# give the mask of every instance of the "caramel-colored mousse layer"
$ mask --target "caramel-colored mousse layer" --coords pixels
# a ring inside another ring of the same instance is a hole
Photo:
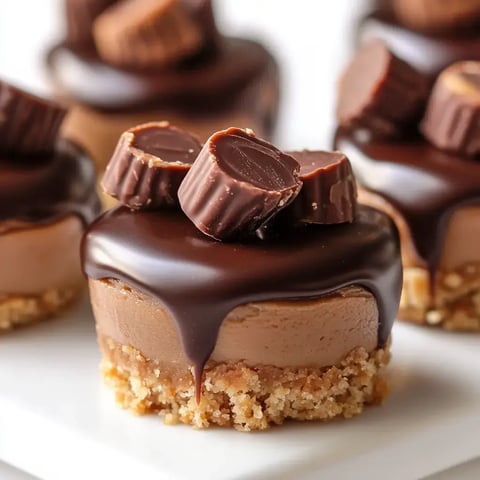
[[[7,330],[18,325],[30,323],[52,316],[72,301],[82,289],[84,283],[81,270],[79,250],[82,236],[87,224],[93,220],[99,210],[99,203],[95,191],[95,180],[93,164],[84,151],[68,141],[61,140],[53,153],[44,158],[30,159],[9,157],[0,159],[0,330]]]
[[[83,145],[94,157],[98,171],[104,171],[121,133],[133,126],[148,122],[165,120],[195,134],[204,141],[214,132],[232,125],[253,128],[259,136],[270,138],[275,125],[279,99],[279,79],[277,65],[270,53],[257,43],[241,39],[223,38],[216,53],[187,65],[166,70],[138,72],[121,70],[105,64],[95,56],[86,57],[71,50],[65,46],[56,47],[49,55],[49,68],[58,96],[69,102],[73,107],[64,125],[64,134]]]
[[[359,190],[359,201],[385,212],[393,219],[400,233],[402,261],[404,268],[404,281],[399,313],[400,319],[416,323],[442,327],[449,330],[480,331],[480,250],[477,245],[480,234],[480,191],[476,182],[480,177],[480,166],[474,161],[469,161],[455,155],[440,151],[423,143],[408,142],[402,143],[364,143],[339,135],[336,146],[347,151],[362,185]],[[425,219],[424,225],[420,219],[422,214]]]
[[[322,367],[334,365],[356,347],[363,347],[368,351],[374,350],[378,342],[378,312],[376,302],[372,294],[361,288],[349,287],[316,300],[254,302],[236,308],[227,315],[220,328],[215,348],[209,359],[214,362],[234,362],[243,361],[250,365],[269,365],[279,367]],[[108,280],[89,280],[91,298],[99,334],[110,338],[121,344],[134,346],[148,358],[161,362],[165,368],[185,373],[189,372],[191,363],[185,355],[178,332],[172,317],[159,301],[118,281]]]

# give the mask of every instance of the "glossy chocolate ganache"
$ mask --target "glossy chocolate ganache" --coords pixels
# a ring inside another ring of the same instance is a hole
[[[24,155],[9,153],[0,153],[0,220],[3,224],[1,228],[2,232],[12,229],[21,228],[22,223],[47,224],[56,221],[70,214],[77,215],[85,226],[91,222],[100,211],[99,201],[95,191],[95,172],[92,162],[84,150],[68,140],[60,139],[52,152],[41,155]]]
[[[394,206],[404,217],[410,229],[417,252],[426,263],[433,277],[438,268],[450,217],[457,209],[467,206],[480,205],[480,162],[474,158],[439,150],[418,135],[396,141],[388,140],[374,140],[363,132],[346,132],[339,129],[335,139],[335,147],[346,153],[351,160],[358,181],[364,188],[384,198]]]
[[[307,225],[282,230],[267,240],[252,237],[248,240],[229,243],[216,241],[201,233],[182,212],[173,210],[133,211],[122,206],[106,213],[93,223],[84,238],[82,249],[84,272],[93,279],[118,279],[158,299],[172,315],[180,334],[185,353],[194,366],[198,393],[204,366],[214,348],[220,326],[227,314],[237,306],[258,301],[316,298],[330,293],[345,286],[359,285],[372,292],[377,299],[379,314],[378,343],[384,345],[390,333],[398,306],[398,298],[401,285],[401,266],[398,235],[391,221],[385,214],[362,205],[353,223],[334,225]],[[134,345],[141,351],[142,345]]]

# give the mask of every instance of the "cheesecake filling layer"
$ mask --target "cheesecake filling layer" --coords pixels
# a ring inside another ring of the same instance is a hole
[[[73,214],[49,224],[38,225],[14,222],[0,222],[0,296],[24,296],[37,295],[48,290],[75,287],[80,286],[83,280],[80,265],[80,257],[78,253],[84,228],[79,218]],[[2,228],[8,228],[8,232],[2,234]]]
[[[223,322],[236,308],[260,302],[311,301],[336,292],[344,287],[359,286],[374,296],[378,313],[376,344],[382,347],[388,339],[398,307],[402,277],[398,236],[392,222],[385,214],[367,207],[361,207],[356,220],[352,224],[301,227],[281,232],[268,240],[253,239],[244,243],[219,243],[204,236],[182,213],[165,211],[151,212],[132,212],[125,208],[120,207],[102,215],[90,228],[84,238],[82,249],[84,271],[92,280],[115,279],[152,297],[161,303],[178,330],[185,357],[195,367],[195,376],[198,382],[205,364],[215,350]],[[133,345],[141,351],[149,345]]]
[[[355,348],[362,347],[371,352],[378,346],[378,313],[376,301],[372,294],[361,288],[348,287],[318,299],[308,300],[258,302],[240,306],[229,313],[221,325],[215,347],[209,359],[218,363],[245,361],[249,365],[269,365],[279,367],[324,367],[334,365]],[[172,317],[159,300],[127,286],[119,281],[105,280],[90,280],[91,299],[99,333],[124,345],[135,345],[147,358],[162,362],[174,369],[187,370],[190,363],[183,350],[180,338]]]

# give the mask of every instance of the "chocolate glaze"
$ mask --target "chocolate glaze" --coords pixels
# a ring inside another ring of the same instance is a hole
[[[371,38],[380,38],[384,40],[396,55],[422,71],[435,77],[439,72],[455,61],[464,60],[480,60],[480,35],[478,27],[464,28],[454,33],[439,35],[417,32],[398,24],[393,16],[387,11],[379,10],[366,17],[359,26],[358,37],[361,41]]]
[[[81,219],[85,226],[92,221],[100,211],[100,206],[98,198],[95,192],[95,171],[92,161],[82,149],[68,140],[60,139],[54,152],[43,157],[20,157],[12,154],[0,156],[0,221],[11,220],[32,223],[48,223],[72,214],[77,216]]]
[[[196,58],[166,70],[142,71],[135,72],[117,69],[104,63],[95,56],[83,56],[63,45],[54,48],[49,54],[48,61],[53,80],[61,92],[77,100],[102,110],[118,112],[142,109],[171,108],[175,111],[184,111],[191,114],[220,111],[237,106],[254,107],[245,96],[252,83],[265,81],[278,76],[277,66],[272,56],[259,44],[251,41],[231,38],[223,38],[221,45],[212,55]],[[279,92],[272,92],[276,98]]]
[[[159,299],[167,309],[177,324],[185,353],[194,366],[198,394],[204,364],[212,353],[222,321],[237,306],[251,302],[319,297],[348,285],[363,286],[374,294],[378,302],[379,316],[378,342],[382,346],[389,336],[398,306],[402,279],[398,235],[390,219],[384,214],[368,207],[362,206],[354,223],[324,227],[318,225],[286,230],[278,237],[265,242],[254,238],[245,243],[219,243],[204,236],[180,211],[131,211],[122,206],[106,213],[92,224],[84,238],[82,246],[82,260],[85,273],[93,279],[115,278]],[[141,345],[134,345],[141,350]]]
[[[436,149],[423,139],[419,138],[397,142],[374,141],[362,135],[357,135],[339,130],[336,135],[334,145],[350,157],[358,182],[366,189],[383,197],[395,207],[405,219],[410,229],[417,252],[425,262],[433,276],[437,272],[450,217],[458,209],[465,206],[480,205],[480,162],[461,156]]]

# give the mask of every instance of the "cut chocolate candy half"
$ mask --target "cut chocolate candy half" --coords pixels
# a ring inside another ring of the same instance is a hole
[[[285,214],[295,223],[335,224],[351,222],[354,220],[357,207],[357,193],[354,175],[348,158],[342,152],[310,151],[287,152],[300,164],[300,178],[303,183],[302,189],[290,206],[286,209]]]
[[[202,232],[218,240],[230,239],[253,233],[266,222],[289,204],[298,194],[302,185],[298,175],[300,167],[293,157],[282,152],[267,142],[256,137],[252,131],[235,128],[231,128],[213,134],[203,148],[197,159],[181,184],[178,194],[182,210]]]
[[[204,40],[202,29],[182,3],[177,0],[124,0],[109,8],[95,20],[93,31],[96,47],[101,57],[107,62],[121,67],[137,69],[161,68],[179,61],[201,50]]]
[[[336,112],[338,121],[341,126],[349,128],[363,128],[369,131],[373,136],[386,138],[401,135],[404,129],[421,117],[428,96],[429,82],[425,76],[391,53],[384,42],[379,40],[372,40],[362,46],[344,72],[339,83],[337,107]]]
[[[65,108],[56,103],[30,94],[5,82],[0,79],[0,152],[15,153],[29,155],[33,155],[51,152],[54,148],[62,122],[67,112]]]
[[[151,209],[167,206],[173,206],[178,204],[177,192],[181,183],[201,149],[201,144],[196,137],[187,132],[172,126],[167,122],[155,122],[141,125],[133,128],[124,133],[121,137],[103,178],[102,187],[107,194],[119,200],[119,202],[133,209]]]
[[[473,156],[480,154],[480,62],[458,62],[449,67],[440,74],[433,89],[421,127],[422,131],[427,139],[438,148]]]

